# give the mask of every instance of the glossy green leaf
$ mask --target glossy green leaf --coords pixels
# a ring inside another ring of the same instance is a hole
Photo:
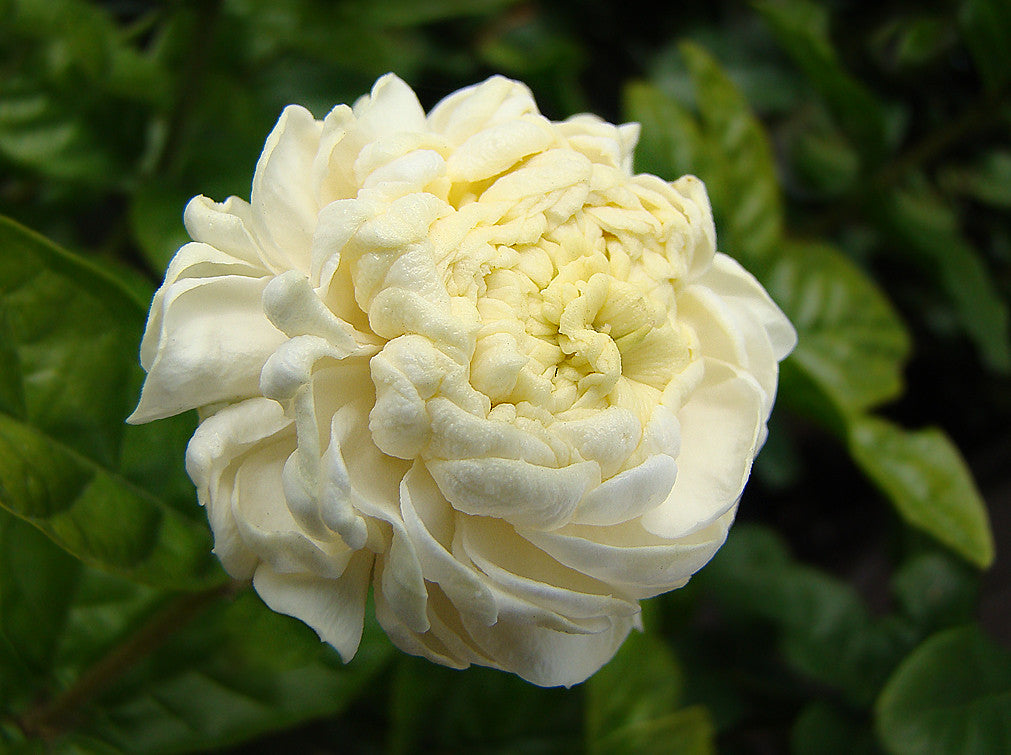
[[[30,522],[84,562],[143,581],[168,586],[195,588],[224,579],[210,554],[210,539],[206,525],[179,514],[156,496],[128,481],[120,471],[123,420],[135,399],[139,368],[135,359],[145,311],[113,279],[13,222],[2,218],[0,225],[0,326],[4,325],[13,359],[6,363],[0,429],[0,506]]]
[[[835,115],[841,128],[861,147],[865,157],[872,161],[884,153],[886,142],[887,120],[883,106],[870,91],[847,72],[838,58],[829,35],[829,17],[827,7],[805,0],[772,0],[756,3],[757,7],[767,21],[780,44],[804,73]]]
[[[987,568],[994,559],[994,541],[985,504],[960,453],[944,432],[937,429],[909,431],[881,419],[864,417],[852,421],[849,437],[850,452],[865,473],[888,497],[904,520],[929,534],[978,567]]]
[[[1011,6],[1004,0],[963,0],[957,16],[964,40],[971,53],[985,85],[992,92],[996,92],[1011,79]]]
[[[674,655],[659,637],[651,633],[632,632],[614,658],[592,677],[586,684],[586,719],[587,741],[591,751],[607,752],[608,743],[620,742],[622,729],[667,716],[680,707],[684,683],[680,667]]]
[[[790,360],[812,379],[839,411],[845,413],[865,410],[897,396],[903,388],[902,371],[910,349],[909,336],[890,303],[871,279],[836,249],[826,244],[810,242],[791,242],[783,245],[780,253],[762,279],[771,294],[797,328],[799,339],[797,347]]]
[[[376,624],[369,625],[355,659],[345,666],[332,648],[320,642],[313,631],[294,619],[270,612],[254,594],[248,591],[229,601],[219,601],[181,628],[156,652],[134,667],[84,713],[84,723],[59,744],[88,751],[93,743],[101,743],[111,752],[170,753],[207,750],[237,744],[269,732],[341,711],[362,692],[392,656],[392,647]]]
[[[913,652],[894,673],[877,701],[875,709],[878,737],[888,752],[894,755],[990,755],[1011,750],[1011,653],[995,644],[974,625],[950,630],[934,635]]]
[[[962,233],[955,213],[925,186],[920,183],[908,189],[892,191],[874,205],[886,226],[905,246],[910,258],[925,268],[927,273],[935,277],[954,308],[962,327],[978,349],[982,358],[990,368],[1004,373],[1011,372],[1011,316],[1007,302],[1001,296],[980,254]]]
[[[44,691],[54,662],[58,641],[62,634],[71,602],[76,590],[81,564],[60,549],[40,532],[4,511],[0,511],[0,713],[12,713],[15,707],[26,703]]]

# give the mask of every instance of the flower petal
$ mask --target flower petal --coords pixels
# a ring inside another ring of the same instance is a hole
[[[230,275],[216,278],[183,280],[165,287],[153,305],[160,309],[160,318],[152,316],[144,341],[157,338],[157,348],[144,347],[144,354],[152,357],[138,407],[128,419],[132,424],[151,421],[217,402],[252,397],[259,394],[259,373],[268,357],[284,341],[284,336],[265,317],[261,303],[262,293],[269,280]]]
[[[704,379],[678,414],[681,425],[681,451],[678,457],[678,476],[668,499],[642,517],[643,526],[654,534],[668,538],[682,538],[707,526],[732,508],[743,491],[764,429],[765,417],[765,393],[753,378],[721,362],[706,359]]]
[[[254,588],[266,604],[274,611],[297,618],[312,627],[324,642],[328,643],[336,649],[345,663],[350,662],[355,655],[360,643],[364,622],[364,613],[373,557],[369,552],[359,552],[349,562],[342,575],[335,579],[325,579],[303,574],[287,574],[275,572],[268,564],[262,564],[257,568],[253,581]]]
[[[496,517],[520,526],[529,526],[550,529],[561,526],[570,519],[576,507],[588,490],[599,484],[599,466],[594,462],[581,462],[556,469],[532,464],[519,460],[495,458],[449,460],[434,459],[427,462],[429,470],[447,499],[458,510],[471,515]]]

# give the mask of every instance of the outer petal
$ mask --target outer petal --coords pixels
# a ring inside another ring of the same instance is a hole
[[[252,232],[253,223],[251,207],[246,201],[232,196],[222,203],[216,203],[204,196],[197,196],[190,200],[184,211],[184,224],[192,240],[204,243],[234,257],[267,270],[262,252]]]
[[[649,457],[642,463],[605,481],[586,495],[572,519],[575,524],[606,525],[619,524],[639,516],[665,501],[670,494],[677,475],[677,464],[673,458],[664,454],[658,454]]]
[[[459,145],[482,129],[504,122],[514,120],[526,114],[536,114],[538,110],[529,89],[521,83],[498,76],[493,76],[482,83],[461,89],[445,98],[434,107],[428,116],[428,124],[431,129],[446,136],[452,143]]]
[[[283,112],[276,126],[269,136],[254,175],[251,198],[253,221],[265,255],[275,270],[298,270],[304,273],[309,272],[312,237],[319,208],[316,202],[316,188],[312,180],[314,160],[318,150],[322,127],[307,110],[298,106],[288,106]]]
[[[679,315],[693,327],[705,355],[728,362],[751,374],[761,386],[765,394],[765,413],[768,418],[775,397],[778,375],[778,364],[796,345],[796,331],[757,281],[734,260],[722,254],[717,254],[712,267],[679,297]]]
[[[629,618],[621,617],[613,618],[605,631],[589,634],[573,634],[531,625],[527,616],[521,614],[504,614],[493,628],[466,624],[472,636],[484,652],[495,659],[495,665],[539,686],[571,686],[581,683],[611,659],[632,628],[640,628],[638,617]]]
[[[495,458],[480,459],[429,460],[428,467],[444,495],[457,510],[474,515],[496,517],[518,525],[553,529],[567,522],[586,493],[599,483],[599,466],[594,462],[582,462],[557,469],[535,465],[519,460]]]
[[[132,423],[142,423],[221,401],[241,399],[258,395],[260,370],[269,356],[284,341],[284,336],[266,319],[260,300],[268,280],[229,275],[215,278],[184,280],[164,288],[153,304],[160,310],[160,317],[152,315],[142,352],[151,359],[138,407],[127,420]],[[154,327],[158,327],[156,348],[150,348]]]
[[[733,507],[743,491],[764,430],[765,414],[765,393],[753,378],[722,363],[707,359],[703,381],[679,413],[682,432],[681,452],[678,458],[678,476],[670,495],[665,502],[642,517],[643,526],[650,532],[665,538],[681,538],[704,528],[724,515]]]
[[[648,533],[635,521],[620,527],[606,529],[573,525],[552,533],[524,529],[521,534],[560,562],[574,570],[590,575],[612,585],[634,599],[646,598],[683,586],[692,575],[708,562],[723,543],[735,515],[731,510],[715,522],[685,538],[669,540]]]
[[[283,459],[294,447],[294,434],[291,421],[285,417],[279,404],[263,398],[254,398],[225,408],[203,421],[198,427],[187,448],[186,470],[196,486],[200,503],[205,506],[215,539],[215,552],[228,572],[237,579],[251,578],[258,559],[256,553],[243,541],[230,504],[236,476],[246,452],[262,444],[285,444],[277,453]]]
[[[335,647],[344,662],[349,662],[357,652],[363,628],[365,607],[373,558],[369,552],[359,552],[351,559],[342,575],[336,579],[325,579],[303,574],[280,574],[265,563],[257,568],[253,582],[254,587],[265,603],[274,611],[297,618],[315,629],[322,640]]]

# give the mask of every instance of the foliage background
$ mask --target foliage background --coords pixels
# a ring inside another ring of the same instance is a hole
[[[0,750],[12,752],[492,752],[991,753],[1011,750],[1011,561],[1005,549],[1011,521],[1011,101],[1011,6],[1001,0],[843,2],[683,2],[657,13],[647,2],[582,3],[575,0],[193,0],[0,0],[0,235]],[[572,690],[543,690],[490,670],[449,671],[395,652],[376,626],[368,626],[360,655],[347,667],[301,623],[269,612],[245,586],[229,584],[210,556],[207,528],[181,464],[194,416],[129,429],[122,424],[140,390],[136,351],[150,297],[171,255],[185,240],[180,213],[190,195],[245,196],[264,139],[284,104],[298,101],[320,117],[336,103],[353,101],[388,69],[411,82],[427,109],[445,94],[497,71],[530,84],[544,113],[558,120],[581,110],[644,125],[637,168],[671,179],[690,171],[707,181],[722,247],[755,272],[799,328],[801,345],[785,365],[772,427],[727,545],[687,588],[646,603],[646,625],[594,679]]]

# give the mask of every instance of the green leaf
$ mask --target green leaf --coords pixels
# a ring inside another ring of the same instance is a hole
[[[625,91],[626,117],[642,124],[643,130],[637,157],[637,167],[670,180],[687,173],[695,174],[705,182],[714,210],[721,248],[750,265],[768,256],[775,247],[782,233],[782,203],[770,144],[764,129],[752,113],[745,99],[710,54],[697,45],[685,43],[679,48],[691,74],[698,116],[692,115],[686,108],[652,85],[632,84]]]
[[[909,336],[891,305],[870,278],[834,248],[822,243],[787,241],[782,238],[782,203],[768,138],[736,88],[710,56],[698,47],[687,43],[681,47],[696,89],[698,120],[671,98],[649,84],[633,84],[625,92],[627,114],[644,125],[638,165],[668,178],[694,171],[706,182],[713,205],[721,247],[740,257],[756,274],[797,328],[801,339],[793,357],[784,366],[785,397],[808,413],[842,430],[845,413],[871,408],[901,393],[902,370],[910,349]]]
[[[941,552],[928,552],[916,556],[901,566],[892,578],[892,590],[903,613],[910,618],[924,635],[970,621],[974,615],[978,597],[978,575],[962,562]]]
[[[167,180],[144,182],[133,195],[129,210],[129,219],[133,236],[151,268],[161,274],[180,247],[190,240],[183,224],[183,211],[191,195],[175,187]]]
[[[888,752],[898,755],[985,755],[1011,751],[1011,653],[993,643],[974,625],[938,633],[928,639],[907,658],[890,679],[875,706],[877,735]]]
[[[985,363],[993,370],[1004,373],[1011,372],[1011,315],[980,255],[961,232],[956,214],[922,183],[908,189],[893,191],[873,203],[886,227],[907,247],[913,261],[920,262],[930,275],[934,275],[953,306],[964,330],[973,341]]]
[[[757,121],[743,96],[712,56],[699,46],[683,42],[681,51],[692,77],[700,119],[700,128],[706,139],[705,150],[698,154],[699,174],[707,183],[721,233],[721,247],[746,262],[759,260],[767,256],[781,237],[783,212],[781,196],[769,139],[763,126]]]
[[[679,664],[671,651],[658,636],[650,633],[632,633],[614,658],[591,678],[586,684],[586,740],[588,753],[673,753],[698,754],[714,752],[714,729],[708,712],[702,705],[681,709],[683,679]]]
[[[624,112],[627,119],[641,124],[641,134],[635,153],[635,170],[660,176],[667,180],[673,180],[679,176],[698,171],[696,155],[705,148],[702,132],[695,118],[685,107],[652,84],[643,82],[632,82],[624,89]]]
[[[802,182],[805,190],[821,197],[838,197],[851,189],[859,178],[860,166],[860,156],[850,143],[830,124],[824,123],[824,118],[818,117],[820,110],[816,110],[811,114],[804,114],[789,130],[789,153],[792,170],[798,180]]]
[[[460,671],[444,668],[425,660],[401,655],[398,659],[389,700],[390,704],[387,751],[393,755],[439,752],[498,752],[565,753],[571,751],[580,734],[581,712],[579,695],[562,688],[542,688],[533,686],[514,675],[482,667],[473,667]]]
[[[704,706],[697,705],[684,708],[658,718],[636,721],[598,742],[590,742],[589,753],[633,753],[637,755],[710,755],[716,752],[715,743],[715,729],[708,711]]]
[[[642,632],[630,635],[612,660],[590,678],[586,686],[586,718],[587,740],[591,748],[598,751],[606,751],[605,743],[611,739],[619,740],[618,734],[623,728],[664,717],[680,707],[684,684],[680,667],[673,653],[657,635]]]
[[[840,709],[832,704],[816,700],[806,705],[795,722],[791,732],[790,741],[792,755],[873,755],[879,751],[875,746],[873,735],[868,725],[855,722]]]
[[[8,219],[0,219],[0,322],[12,359],[2,367],[8,374],[0,383],[0,506],[33,524],[82,561],[149,583],[193,590],[224,579],[210,554],[210,538],[206,526],[176,512],[159,498],[129,482],[120,472],[123,420],[135,398],[140,372],[135,357],[145,309],[110,277]]]
[[[24,704],[42,692],[47,682],[82,566],[35,529],[5,512],[0,511],[0,711],[11,712],[15,706]]]
[[[786,661],[798,672],[841,691],[854,703],[864,705],[870,701],[911,642],[906,629],[892,621],[872,619],[865,605],[850,585],[821,571],[794,561],[779,537],[770,530],[754,526],[738,525],[733,529],[727,542],[708,566],[695,579],[702,583],[730,614],[761,618],[779,629],[781,651]]]
[[[368,0],[355,0],[346,4],[345,12],[365,23],[396,27],[401,26],[413,26],[461,17],[490,15],[501,12],[513,5],[518,4],[519,0],[435,0],[424,3],[418,3],[413,0],[389,0],[383,3],[375,3]]]
[[[1011,6],[1004,0],[964,0],[959,10],[958,19],[962,34],[975,62],[986,88],[992,92],[996,92],[1011,79]]]
[[[340,712],[362,692],[392,657],[392,647],[376,624],[369,624],[355,659],[345,666],[331,647],[320,643],[314,632],[299,621],[272,612],[249,590],[230,601],[219,601],[174,634],[160,649],[134,668],[83,713],[88,717],[81,726],[58,744],[63,748],[79,747],[90,752],[93,743],[101,743],[111,752],[169,753],[213,749],[241,743],[271,731]]]
[[[756,3],[756,7],[769,24],[779,43],[801,69],[835,115],[841,128],[851,137],[871,164],[883,154],[886,146],[887,120],[884,108],[874,95],[844,69],[835,52],[829,34],[829,20],[827,7],[804,0],[775,0]]]
[[[1011,152],[1004,150],[996,150],[986,154],[977,162],[971,166],[949,168],[941,173],[939,181],[943,188],[950,191],[957,191],[996,208],[1007,209],[1011,208]]]
[[[836,249],[824,243],[790,241],[783,244],[779,254],[761,278],[770,293],[796,327],[799,337],[798,346],[789,360],[807,376],[841,414],[858,412],[878,405],[898,395],[903,387],[902,370],[910,349],[910,340],[905,328],[887,299],[870,278]]]
[[[944,432],[935,429],[911,432],[884,420],[871,417],[853,419],[849,437],[850,453],[870,479],[887,495],[905,521],[929,534],[981,569],[988,567],[994,559],[994,543],[985,504],[960,453]]]

